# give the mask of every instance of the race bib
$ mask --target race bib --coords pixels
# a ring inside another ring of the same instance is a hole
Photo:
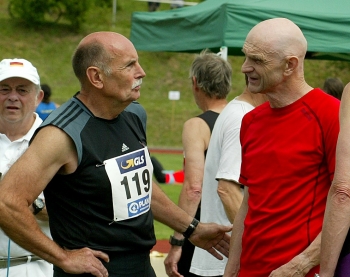
[[[105,169],[111,184],[114,216],[114,221],[120,221],[136,217],[149,211],[151,203],[153,166],[146,147],[144,148],[127,154],[104,161]]]

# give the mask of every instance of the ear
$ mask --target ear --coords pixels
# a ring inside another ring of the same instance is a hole
[[[299,64],[299,60],[298,57],[294,56],[290,56],[286,58],[286,62],[284,74],[287,76],[290,76],[297,68]]]
[[[36,106],[40,105],[39,104],[42,100],[44,96],[44,91],[42,90],[40,90],[36,97]]]
[[[192,83],[193,89],[197,91],[198,90],[197,81],[196,77],[194,76],[192,76]]]
[[[87,68],[86,73],[88,79],[93,86],[100,89],[103,87],[103,77],[99,68],[97,67],[92,66]]]

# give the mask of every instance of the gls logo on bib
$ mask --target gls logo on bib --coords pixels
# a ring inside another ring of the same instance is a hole
[[[143,167],[145,162],[145,155],[144,150],[141,150],[119,158],[115,158],[117,163],[121,174],[132,171],[139,168]]]

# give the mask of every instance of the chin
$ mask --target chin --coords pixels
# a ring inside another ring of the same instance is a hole
[[[138,98],[139,100],[140,94],[139,90],[136,91],[132,91],[134,92],[132,93],[130,98],[134,100],[133,101],[137,100]]]

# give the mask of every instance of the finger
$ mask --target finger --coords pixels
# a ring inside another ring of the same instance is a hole
[[[232,227],[234,226],[230,225],[228,226],[223,226],[223,231],[226,233],[232,231]]]
[[[108,277],[109,275],[107,270],[102,264],[101,262],[101,268],[100,266],[98,267],[94,267],[94,270],[90,270],[92,271],[90,272],[93,276],[100,277]]]
[[[177,270],[177,264],[173,264],[173,266],[171,270],[172,272],[172,277],[181,277],[182,276]]]
[[[176,271],[174,271],[171,276],[172,277],[183,277],[183,275],[182,275]]]
[[[223,240],[220,240],[218,244],[222,247],[225,248],[229,248],[230,244],[230,236],[228,236],[228,239],[225,235],[222,239]]]
[[[109,258],[108,254],[105,253],[101,251],[91,250],[94,256],[101,259],[106,262],[109,262]]]
[[[217,251],[224,255],[224,256],[228,258],[229,253],[229,249],[225,246],[223,247],[220,243],[215,246],[214,247],[216,250]]]
[[[215,252],[217,251],[213,248],[211,248],[207,250],[208,252],[216,258],[220,260],[223,260],[222,254],[221,256],[218,252]]]
[[[93,265],[96,271],[96,275],[94,276],[98,276],[105,277],[109,276],[108,271],[101,261],[100,259],[96,258],[95,261],[96,261]],[[109,261],[108,256],[105,253],[98,251],[95,252],[101,252],[96,254],[98,255],[101,254],[105,254],[105,255]],[[92,271],[91,273],[93,274]]]
[[[229,245],[230,243],[231,236],[230,235],[226,233],[224,236],[222,241],[223,241]]]

